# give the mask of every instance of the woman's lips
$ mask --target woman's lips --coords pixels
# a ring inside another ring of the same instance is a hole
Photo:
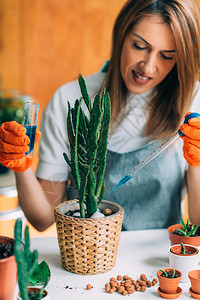
[[[140,73],[133,70],[132,72],[134,81],[137,83],[135,84],[142,85],[146,84],[153,78],[145,76]]]

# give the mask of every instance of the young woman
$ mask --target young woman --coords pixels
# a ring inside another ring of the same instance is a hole
[[[103,66],[102,70],[86,78],[86,82],[91,99],[105,87],[109,92],[112,104],[112,118],[110,130],[105,178],[106,192],[104,198],[121,204],[125,210],[123,229],[127,230],[153,228],[164,228],[181,221],[181,202],[185,180],[185,175],[187,170],[187,180],[190,220],[195,223],[200,223],[200,191],[198,184],[200,177],[200,123],[198,118],[191,119],[188,124],[182,125],[185,114],[189,111],[200,112],[200,89],[198,80],[200,63],[200,17],[198,7],[195,0],[129,0],[122,8],[117,18],[114,26],[110,61]],[[74,104],[75,100],[81,96],[77,80],[62,86],[54,95],[44,113],[41,126],[42,138],[41,138],[38,169],[35,176],[30,166],[30,159],[23,158],[23,153],[27,151],[28,140],[21,125],[17,126],[11,122],[2,124],[0,131],[0,162],[15,171],[20,205],[29,221],[39,230],[44,230],[54,222],[53,208],[66,199],[66,182],[70,175],[70,171],[63,158],[63,152],[69,152],[69,143],[67,137],[66,123],[67,109],[66,100]],[[117,190],[111,191],[119,180],[148,155],[168,137],[175,133],[180,127],[184,135],[184,143],[182,151],[182,138],[148,165],[134,178]],[[35,139],[39,139],[38,133]]]

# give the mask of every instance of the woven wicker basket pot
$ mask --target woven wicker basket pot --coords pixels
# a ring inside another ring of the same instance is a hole
[[[104,218],[93,219],[85,218],[79,218],[67,216],[64,214],[71,209],[73,211],[79,208],[78,200],[74,200],[68,201],[61,204],[55,209],[55,217],[59,247],[60,247],[61,261],[64,268],[68,271],[78,274],[83,274],[87,275],[103,273],[109,271],[115,266],[120,238],[121,234],[121,230],[124,213],[124,209],[118,204],[104,200],[102,202],[99,206],[100,210],[106,208],[110,208],[114,213],[111,215]]]

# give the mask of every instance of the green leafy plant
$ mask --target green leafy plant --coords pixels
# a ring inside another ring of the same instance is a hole
[[[190,225],[189,223],[189,219],[187,219],[186,225],[183,220],[182,218],[182,229],[177,229],[175,230],[183,236],[187,237],[195,235],[196,232],[199,226],[200,225],[196,225],[196,227],[194,224]]]
[[[85,218],[85,205],[88,218],[97,211],[97,208],[103,199],[105,191],[104,176],[106,163],[107,147],[108,133],[111,114],[111,107],[109,94],[104,90],[101,96],[97,94],[92,105],[85,81],[81,74],[78,79],[82,95],[80,99],[75,102],[74,108],[71,107],[69,101],[68,104],[67,129],[70,145],[70,151],[71,159],[64,153],[64,157],[67,163],[71,167],[71,172],[78,190],[80,211],[81,217]],[[89,117],[88,118],[81,107],[83,100],[87,108]]]
[[[162,269],[159,270],[161,271],[163,275],[161,276],[168,278],[174,278],[175,276],[175,269],[172,269],[172,271],[168,271],[168,273],[166,270]]]
[[[20,292],[20,295],[23,300],[28,300],[32,299],[39,300],[43,297],[44,289],[48,283],[50,279],[50,271],[49,267],[45,261],[38,264],[38,251],[36,250],[31,251],[30,246],[29,227],[26,225],[24,232],[24,240],[22,237],[22,219],[18,218],[15,223],[14,236],[15,240],[14,247],[14,254],[16,259],[18,271],[18,284]],[[42,286],[37,294],[33,296],[29,295],[27,287],[31,285],[38,285]]]

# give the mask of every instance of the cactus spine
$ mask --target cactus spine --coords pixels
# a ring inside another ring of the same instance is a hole
[[[91,100],[89,96],[84,78],[79,74],[78,80],[82,95],[80,99],[76,100],[74,108],[72,109],[68,101],[67,131],[70,144],[70,148],[71,160],[64,152],[64,157],[66,161],[71,168],[71,172],[76,184],[78,191],[81,217],[85,218],[84,205],[86,205],[87,217],[90,217],[97,209],[98,204],[102,201],[105,192],[104,179],[105,168],[106,164],[107,146],[109,125],[111,116],[111,107],[109,94],[104,91],[101,98],[100,94],[96,96],[92,107]],[[84,113],[81,107],[82,100],[84,101],[89,112],[89,120]]]

